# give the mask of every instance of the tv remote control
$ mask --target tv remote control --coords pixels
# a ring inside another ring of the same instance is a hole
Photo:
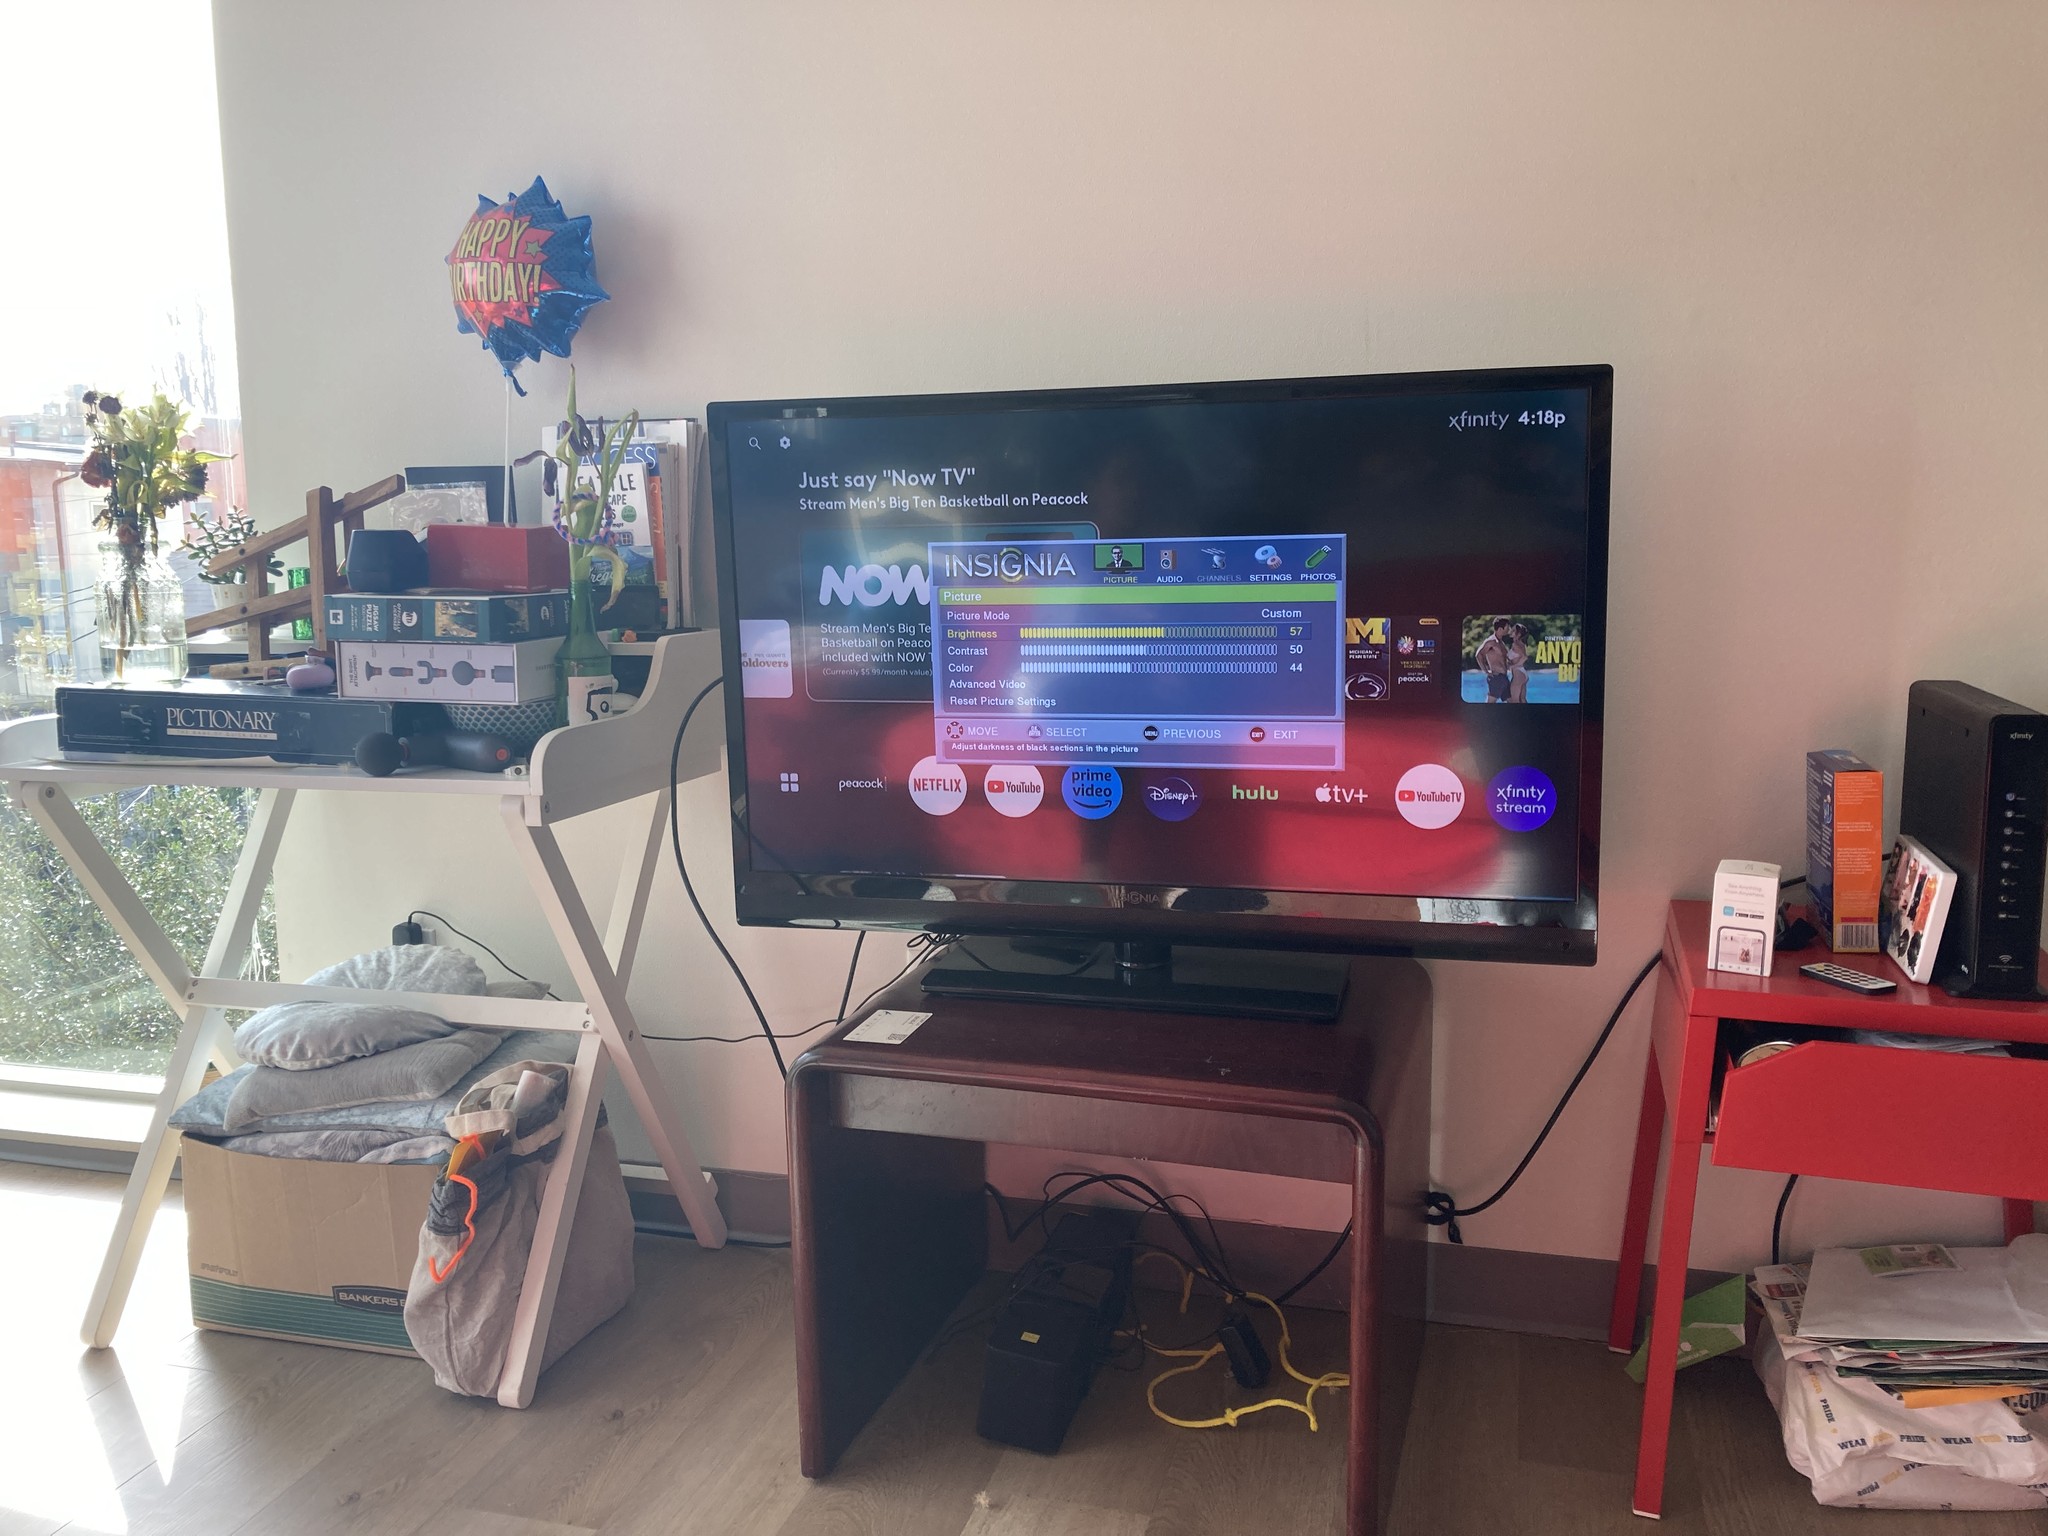
[[[1867,995],[1896,991],[1897,983],[1889,979],[1828,962],[1814,962],[1800,966],[1800,973],[1816,980]]]

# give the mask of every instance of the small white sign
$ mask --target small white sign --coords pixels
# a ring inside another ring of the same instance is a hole
[[[902,1043],[924,1022],[932,1016],[930,1012],[883,1009],[875,1012],[846,1034],[844,1038],[849,1041],[894,1045]]]

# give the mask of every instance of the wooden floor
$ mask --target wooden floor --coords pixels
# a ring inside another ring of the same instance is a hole
[[[182,1214],[172,1205],[160,1219],[116,1348],[88,1353],[75,1334],[119,1190],[109,1177],[0,1163],[0,1319],[0,1536],[100,1533],[146,1536],[318,1536],[332,1532],[435,1536],[570,1536],[587,1531],[735,1536],[1230,1536],[1333,1532],[1342,1474],[1341,1420],[1312,1435],[1298,1415],[1268,1412],[1231,1431],[1178,1432],[1147,1415],[1143,1374],[1103,1372],[1060,1456],[1045,1458],[980,1442],[970,1429],[980,1370],[971,1336],[940,1350],[894,1398],[829,1483],[807,1484],[796,1470],[787,1255],[769,1250],[700,1251],[681,1240],[643,1238],[635,1302],[543,1378],[535,1406],[521,1414],[439,1392],[419,1362],[192,1330],[186,1310]],[[1971,1536],[2042,1535],[2041,1516],[1880,1515],[1818,1509],[1780,1454],[1773,1417],[1745,1363],[1713,1361],[1682,1376],[1669,1512],[1659,1529],[1627,1511],[1637,1393],[1600,1346],[1444,1327],[1434,1332],[1395,1503],[1398,1536],[1628,1532],[1750,1536],[1852,1529],[1892,1536],[1963,1529]],[[1298,1358],[1313,1366],[1341,1358],[1343,1319],[1303,1313]],[[1220,1389],[1209,1381],[1168,1384],[1180,1412],[1214,1411]]]

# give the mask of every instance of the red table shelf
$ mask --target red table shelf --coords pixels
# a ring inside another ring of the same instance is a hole
[[[1768,978],[1707,970],[1707,902],[1670,904],[1608,1343],[1619,1352],[1632,1348],[1657,1167],[1670,1152],[1634,1501],[1637,1514],[1660,1515],[1678,1336],[1702,1147],[1710,1145],[1715,1165],[1990,1195],[2005,1199],[2007,1237],[2032,1227],[2032,1202],[2048,1197],[2048,1060],[1915,1051],[1851,1042],[1848,1030],[1936,1035],[2048,1046],[2048,1004],[1953,999],[1940,989],[1911,983],[1883,956],[1843,956],[1847,964],[1898,980],[1897,991],[1871,998],[1801,977],[1797,968],[1826,949],[1777,954]],[[1719,1033],[1724,1019],[1842,1030],[1843,1038],[1815,1040],[1724,1074],[1717,1123],[1708,1131]]]

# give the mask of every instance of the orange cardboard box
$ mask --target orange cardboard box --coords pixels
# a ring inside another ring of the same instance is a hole
[[[1808,884],[1814,921],[1837,953],[1876,953],[1880,951],[1879,912],[1884,862],[1882,773],[1852,753],[1840,749],[1810,752],[1807,757]]]

